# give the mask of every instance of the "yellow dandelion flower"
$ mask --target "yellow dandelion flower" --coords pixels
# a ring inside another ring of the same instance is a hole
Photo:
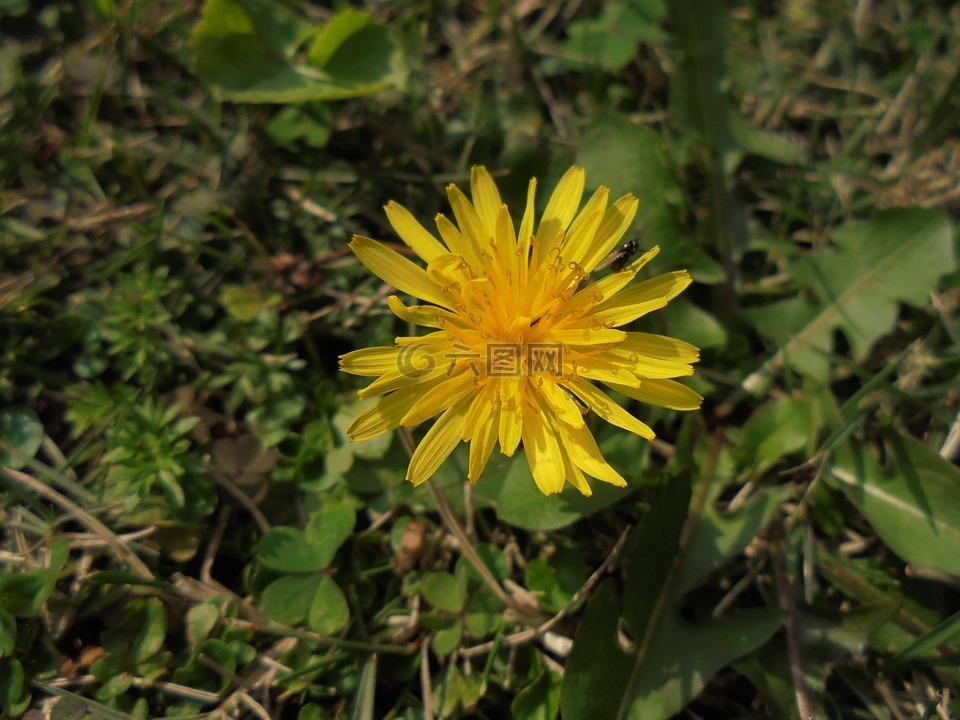
[[[522,444],[535,482],[544,494],[559,493],[567,480],[585,495],[592,494],[586,475],[622,487],[627,482],[602,456],[583,416],[587,409],[614,425],[651,440],[655,433],[593,384],[597,381],[628,397],[677,411],[698,409],[703,398],[672,378],[690,375],[700,353],[695,346],[669,337],[618,329],[649,312],[663,307],[692,281],[687,271],[672,272],[627,286],[658,251],[656,247],[629,263],[622,254],[612,264],[612,271],[592,283],[588,278],[618,246],[634,217],[639,201],[629,194],[610,204],[608,187],[600,187],[578,213],[584,188],[585,170],[573,166],[560,181],[537,224],[534,210],[535,178],[528,184],[527,203],[518,232],[489,172],[476,166],[471,175],[472,202],[454,184],[446,188],[456,224],[441,214],[435,218],[441,241],[425,229],[405,208],[391,201],[385,208],[390,223],[407,246],[425,262],[425,268],[373,239],[355,235],[350,246],[363,265],[390,285],[431,304],[407,306],[396,296],[389,297],[389,307],[400,319],[434,330],[419,337],[398,337],[395,346],[362,349],[341,356],[342,371],[375,378],[358,396],[380,398],[347,429],[352,440],[368,439],[403,426],[413,426],[439,415],[412,455],[406,478],[416,485],[428,480],[461,441],[470,442],[468,479],[477,482],[496,443],[508,457]]]

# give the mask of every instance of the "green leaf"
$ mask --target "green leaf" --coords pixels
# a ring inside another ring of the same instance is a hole
[[[566,665],[561,694],[561,709],[564,720],[591,720],[595,718],[615,718],[631,673],[631,659],[617,641],[620,605],[612,580],[607,580],[598,587],[591,598],[577,628],[572,651]]]
[[[30,705],[31,697],[25,686],[25,675],[21,664],[17,659],[7,658],[0,661],[0,715],[7,717],[18,717],[24,713]]]
[[[437,630],[434,636],[430,647],[436,654],[441,656],[446,655],[453,651],[461,642],[464,626],[464,622],[458,618],[448,627]]]
[[[371,654],[364,663],[357,686],[353,705],[350,715],[350,720],[374,720],[376,708],[375,704],[376,698],[377,670],[378,658],[377,654]]]
[[[779,611],[756,610],[690,624],[681,617],[683,594],[692,581],[741,550],[752,536],[756,522],[736,522],[748,532],[716,534],[709,511],[699,517],[676,583],[668,585],[690,496],[689,484],[678,478],[664,489],[637,532],[625,568],[623,612],[608,582],[593,597],[579,627],[567,665],[562,698],[564,720],[600,717],[622,720],[666,720],[682,709],[699,692],[720,668],[765,643],[782,624]],[[653,613],[659,602],[666,602],[662,614]],[[759,513],[752,511],[746,517],[753,521]]]
[[[308,615],[308,624],[315,631],[324,635],[333,635],[338,633],[346,627],[350,619],[349,607],[343,592],[335,581],[328,577],[324,576],[317,587]]]
[[[16,618],[13,614],[0,607],[0,659],[10,655],[13,651],[15,647],[17,634],[17,623]]]
[[[780,366],[787,366],[816,378],[826,378],[835,330],[843,331],[855,360],[864,359],[878,339],[891,330],[896,319],[900,302],[920,306],[926,305],[940,278],[955,268],[953,229],[949,216],[941,211],[911,209],[883,212],[870,220],[851,224],[835,230],[831,239],[834,246],[817,251],[792,264],[790,269],[797,283],[812,294],[806,298],[795,298],[754,310],[750,314],[758,329],[780,347],[775,355],[766,362],[758,373],[764,377]]]
[[[316,575],[290,575],[279,579],[269,584],[265,589],[260,599],[260,604],[266,614],[272,619],[278,622],[289,625],[298,623],[306,619],[311,612],[314,599],[318,592],[322,580]]]
[[[312,514],[306,529],[306,540],[318,550],[325,559],[324,567],[329,565],[337,551],[352,533],[356,522],[356,513],[353,505],[347,502],[329,499],[324,501],[321,507]]]
[[[881,465],[874,450],[853,441],[837,450],[831,472],[832,477],[847,497],[869,521],[877,533],[890,548],[906,561],[960,576],[960,477],[960,469],[920,442],[912,438],[901,436],[888,453],[888,465]]]
[[[324,569],[332,558],[332,554],[308,540],[304,532],[296,528],[282,526],[273,528],[260,539],[257,549],[257,555],[264,565],[274,570],[291,573],[309,573]]]
[[[567,526],[616,502],[623,500],[630,492],[630,488],[619,488],[597,481],[592,484],[594,494],[590,497],[585,497],[568,484],[559,495],[546,496],[541,493],[534,482],[527,463],[523,457],[517,457],[510,461],[510,468],[505,474],[483,478],[473,490],[475,495],[494,502],[499,520],[529,530],[552,530]]]
[[[0,573],[0,609],[19,617],[33,617],[39,615],[45,602],[53,591],[58,577],[69,552],[69,542],[61,537],[52,542],[50,553],[50,566],[43,568],[39,568],[20,573]]]
[[[144,598],[143,603],[137,614],[139,622],[139,632],[131,647],[133,659],[135,663],[143,662],[157,653],[163,648],[168,626],[166,609],[161,601],[156,598]]]
[[[894,668],[915,660],[926,659],[937,654],[935,650],[951,642],[960,635],[960,613],[956,613],[889,659],[887,667]]]
[[[745,466],[756,465],[759,470],[768,468],[784,456],[805,448],[812,454],[818,433],[824,422],[820,399],[816,394],[807,393],[798,395],[773,399],[758,409],[745,423],[738,451],[741,463]]]
[[[459,612],[463,607],[466,599],[463,586],[453,574],[444,572],[434,572],[424,575],[421,581],[421,590],[423,597],[435,607],[450,612]]]
[[[670,212],[668,204],[681,204],[684,200],[684,194],[666,153],[663,137],[649,127],[635,124],[623,116],[599,114],[585,130],[577,156],[577,163],[585,167],[587,179],[597,184],[601,182],[611,189],[611,202],[626,193],[633,193],[640,201],[634,224],[642,227],[661,214]],[[657,244],[655,239],[649,245]]]
[[[773,518],[779,504],[790,497],[792,490],[790,486],[783,486],[761,489],[733,513],[718,509],[716,502],[723,490],[721,483],[715,483],[711,490],[699,521],[694,529],[677,584],[680,593],[690,590],[709,573],[717,569],[742,552],[747,546]]]
[[[44,433],[42,425],[32,411],[10,410],[0,411],[0,440],[18,453],[27,458],[33,458],[39,449],[42,442]],[[9,453],[5,452],[0,445],[0,464],[15,470],[22,468],[26,463]]]
[[[562,676],[545,670],[534,682],[521,690],[516,696],[511,704],[511,712],[514,720],[555,720],[559,711]]]
[[[405,73],[399,46],[385,27],[360,20],[361,12],[346,10],[334,16],[326,27],[315,28],[285,5],[267,0],[206,0],[200,21],[194,29],[192,40],[198,76],[222,99],[246,102],[285,103],[341,99],[374,93],[402,84]],[[314,38],[308,52],[302,52],[302,45],[312,34]]]
[[[589,570],[580,553],[564,548],[559,548],[548,557],[535,558],[528,563],[525,573],[528,588],[537,595],[544,607],[552,612],[559,612],[582,586],[589,576]]]
[[[220,618],[221,612],[212,602],[208,602],[190,607],[186,614],[186,633],[188,641],[192,646],[196,646],[207,638],[213,630]]]
[[[632,536],[627,554],[624,561],[624,616],[633,641],[639,642],[643,639],[653,610],[661,594],[675,557],[691,498],[691,483],[689,473],[683,472],[660,490],[653,504]]]

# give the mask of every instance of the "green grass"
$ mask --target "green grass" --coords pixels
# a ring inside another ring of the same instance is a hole
[[[644,0],[481,4],[383,2],[342,12],[269,0],[0,2],[0,717],[51,717],[496,718],[739,718],[890,718],[958,716],[960,689],[960,530],[960,329],[956,227],[960,170],[960,17],[952,3],[707,2]],[[477,487],[465,485],[465,453],[456,452],[427,488],[404,483],[407,453],[399,434],[352,446],[344,431],[358,411],[356,379],[338,373],[337,355],[411,333],[386,307],[387,290],[347,250],[354,232],[397,244],[381,206],[396,199],[426,224],[446,207],[444,184],[468,185],[471,165],[489,167],[518,223],[528,178],[538,176],[541,209],[561,172],[574,163],[586,167],[588,190],[602,184],[641,199],[633,235],[662,249],[652,273],[689,268],[696,282],[682,297],[634,328],[675,336],[704,348],[692,384],[707,400],[698,414],[631,407],[658,432],[654,445],[590,419],[603,452],[631,483],[625,491],[599,486],[594,498],[540,496],[522,459],[494,458]]]

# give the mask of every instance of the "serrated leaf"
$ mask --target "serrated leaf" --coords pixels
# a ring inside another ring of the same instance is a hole
[[[874,449],[852,442],[836,451],[831,476],[847,497],[869,521],[877,533],[892,550],[908,562],[960,576],[960,478],[960,469],[917,440],[904,436],[888,451],[888,464],[882,467]]]
[[[809,289],[809,298],[795,298],[752,311],[750,315],[760,330],[780,346],[776,354],[766,362],[760,372],[764,376],[783,365],[817,378],[824,378],[828,369],[835,331],[843,331],[855,360],[864,358],[878,339],[890,331],[896,319],[899,302],[920,306],[925,305],[940,278],[955,268],[953,229],[949,216],[941,211],[910,209],[884,212],[867,221],[854,223],[838,229],[832,235],[833,247],[817,251],[791,265],[791,271],[800,286]]]

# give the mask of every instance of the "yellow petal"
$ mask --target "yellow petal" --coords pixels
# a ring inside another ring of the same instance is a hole
[[[529,402],[523,402],[523,411],[522,437],[524,450],[531,472],[538,487],[545,495],[558,494],[563,488],[565,477],[565,469],[560,447],[554,434],[550,430],[544,417],[542,408],[535,407]]]
[[[609,196],[609,188],[600,186],[574,221],[567,234],[567,239],[562,247],[562,254],[565,261],[579,264],[593,246],[596,234],[604,216]]]
[[[426,271],[381,243],[366,237],[354,236],[350,246],[357,257],[369,270],[389,284],[406,293],[445,307],[450,307],[449,301],[438,286],[428,278]]]
[[[625,429],[649,440],[653,439],[655,435],[651,428],[631,415],[603,392],[590,383],[579,379],[563,379],[562,384],[572,391],[592,410],[609,423]]]
[[[497,219],[502,203],[499,192],[493,179],[484,166],[474,166],[471,171],[471,196],[478,215],[488,235],[493,236],[496,230]]]
[[[468,327],[467,323],[458,315],[439,307],[427,305],[406,306],[395,294],[387,298],[388,305],[393,313],[402,320],[419,326],[439,328],[445,327],[449,324],[455,327]]]
[[[588,497],[592,496],[593,492],[583,472],[573,462],[568,454],[563,454],[564,467],[566,480],[572,484],[583,496]]]
[[[437,256],[446,252],[446,248],[429,232],[418,222],[408,210],[394,201],[390,201],[385,207],[388,220],[401,239],[423,259],[429,263]]]
[[[520,265],[520,284],[525,283],[529,274],[528,265],[532,237],[533,236],[535,207],[536,179],[532,177],[528,184],[527,197],[525,209],[517,236],[517,254]]]
[[[546,334],[544,341],[548,343],[559,343],[584,346],[617,343],[625,339],[626,335],[624,331],[608,328],[602,328],[582,326],[562,327],[558,329],[552,329]]]
[[[521,386],[523,378],[502,378],[499,383],[501,409],[498,432],[501,452],[509,457],[513,455],[521,439],[523,422]]]
[[[487,232],[477,212],[466,196],[454,184],[447,185],[447,195],[459,228],[463,236],[472,246],[478,257],[488,246],[492,233]]]
[[[356,441],[367,440],[399,427],[401,419],[425,391],[433,385],[428,382],[415,387],[397,391],[378,399],[372,406],[361,413],[351,424],[346,431],[351,440]]]
[[[617,326],[625,324],[654,310],[664,307],[668,301],[680,293],[691,283],[692,279],[687,271],[681,270],[655,277],[620,292],[613,297],[595,306],[585,317],[602,325]]]
[[[485,385],[477,394],[472,402],[467,414],[462,438],[465,442],[472,440],[478,429],[487,422],[493,413],[495,406],[499,404],[499,400],[497,396],[497,383],[488,380]]]
[[[699,349],[692,344],[667,336],[638,332],[627,332],[624,341],[618,345],[618,349],[633,351],[647,358],[685,363],[694,363],[700,360]]]
[[[475,428],[470,446],[468,477],[471,483],[476,483],[487,463],[497,439],[499,419],[499,412],[493,411],[487,419]]]
[[[340,356],[339,365],[341,371],[351,374],[375,377],[397,370],[397,358],[402,349],[396,346],[382,346],[356,350]]]
[[[545,381],[535,388],[541,394],[543,401],[551,410],[557,419],[573,427],[580,427],[585,425],[582,413],[576,403],[571,399],[566,390],[551,381]]]
[[[596,232],[591,246],[579,261],[585,272],[590,272],[606,257],[614,250],[632,223],[638,207],[638,200],[632,195],[628,194],[616,201],[612,206],[608,207]]]
[[[632,388],[610,383],[611,388],[627,396],[648,404],[683,411],[697,410],[701,405],[703,398],[696,392],[688,387],[676,381],[664,379],[643,379],[639,388]]]
[[[480,275],[481,262],[478,251],[471,240],[467,237],[443,214],[438,214],[435,219],[440,234],[452,254],[461,256],[466,262],[474,275]]]
[[[672,360],[663,360],[659,358],[652,358],[618,346],[602,352],[599,356],[609,362],[618,364],[629,369],[631,373],[642,378],[670,378],[688,376],[693,374],[693,367],[689,364]]]
[[[363,399],[380,395],[446,375],[448,364],[438,354],[429,352],[425,346],[403,346],[407,353],[398,355],[397,365],[398,369],[386,373],[366,387],[358,391],[357,396]]]
[[[561,234],[567,229],[577,212],[581,199],[585,182],[585,173],[582,167],[573,166],[564,174],[553,193],[546,207],[536,232],[536,237],[541,244],[540,257],[544,258],[556,244]]]
[[[566,310],[569,313],[573,314],[586,311],[595,305],[614,296],[630,283],[636,275],[638,271],[659,253],[659,246],[655,246],[622,271],[608,275],[595,282],[576,293],[568,304]]]
[[[472,398],[468,396],[446,410],[431,428],[420,442],[412,456],[407,471],[406,479],[414,485],[422,484],[431,477],[459,443],[463,430],[466,414]]]
[[[625,480],[603,457],[592,434],[585,424],[578,427],[571,427],[561,422],[559,426],[563,446],[576,466],[588,474],[602,481],[616,486],[623,487],[627,484]]]
[[[466,396],[476,394],[474,375],[468,370],[457,375],[445,379],[422,395],[401,420],[400,424],[407,427],[417,425],[439,414]]]
[[[639,387],[641,382],[630,370],[603,362],[595,358],[590,358],[583,363],[578,365],[577,372],[581,377],[606,383],[614,382],[630,386]]]

